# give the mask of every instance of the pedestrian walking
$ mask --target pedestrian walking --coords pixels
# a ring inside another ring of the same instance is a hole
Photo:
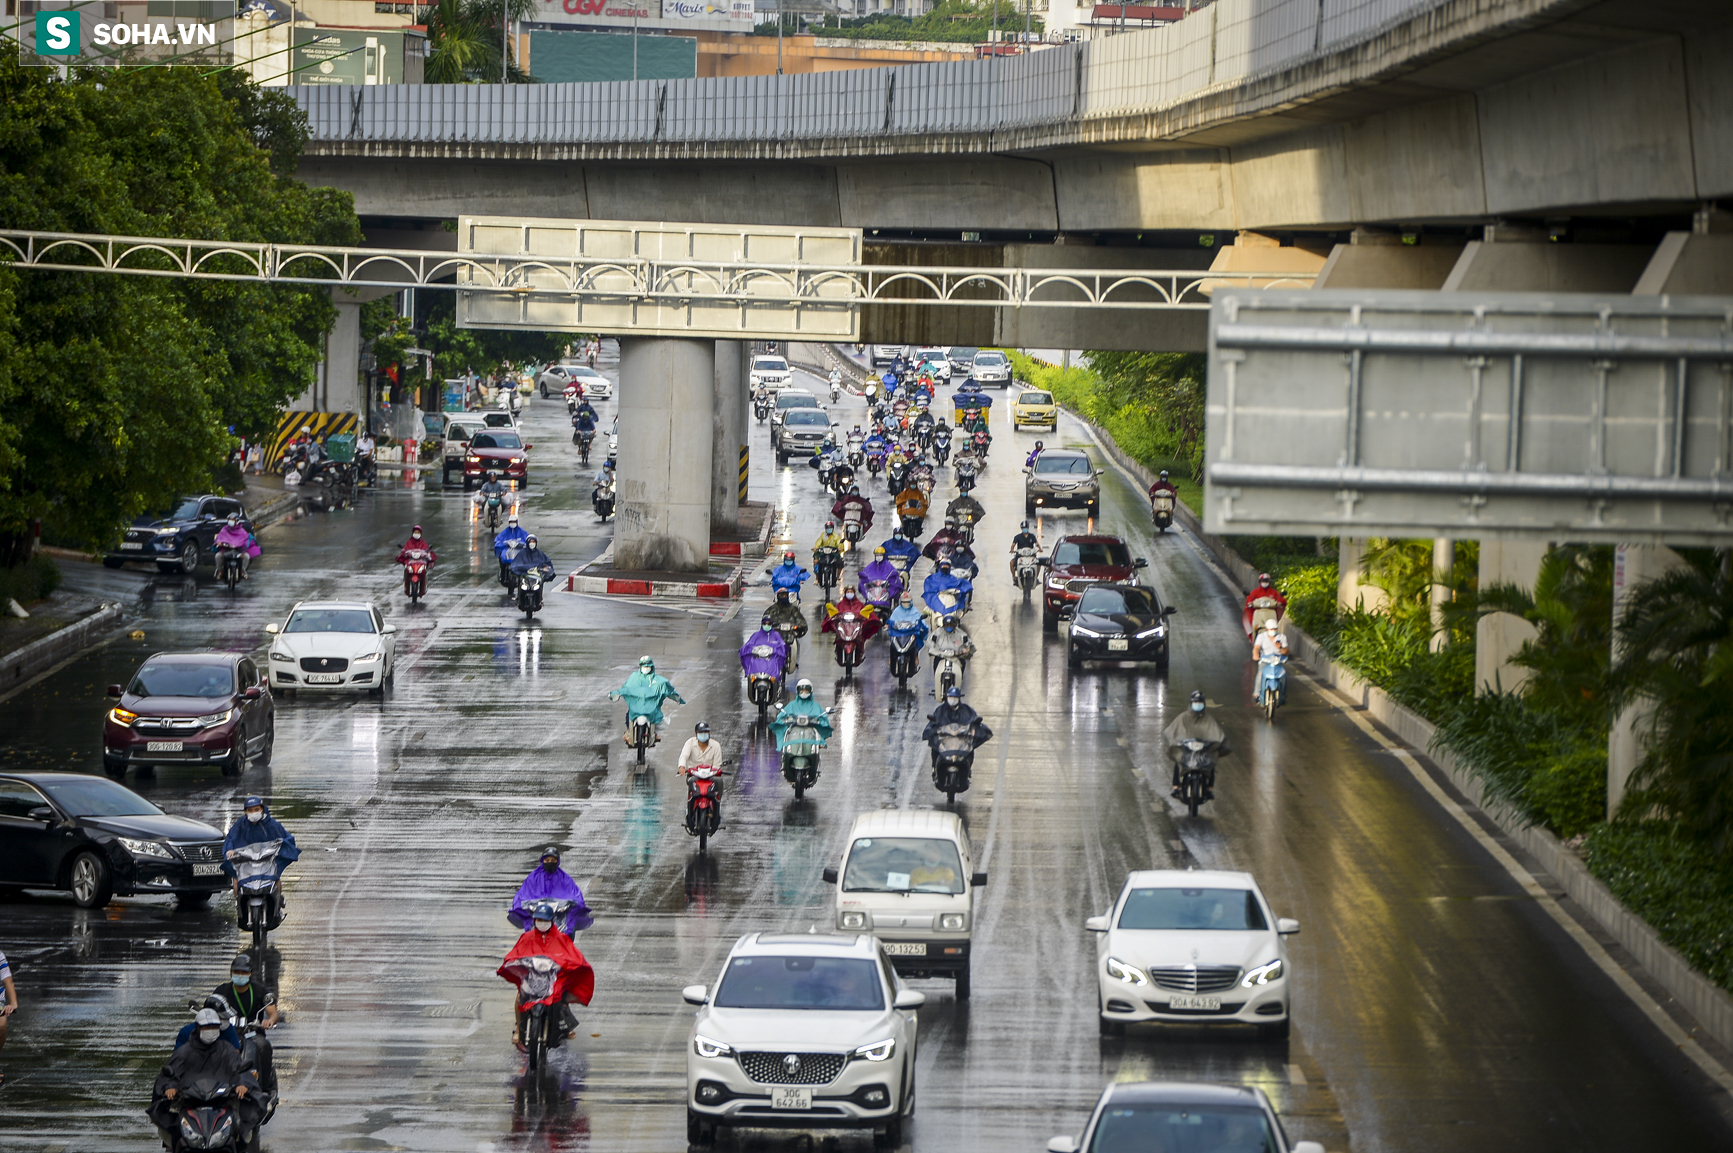
[[[18,1003],[13,974],[5,954],[0,951],[0,1049],[3,1049],[7,1036],[10,1017],[17,1011]],[[0,1088],[4,1085],[4,1070],[0,1068]]]

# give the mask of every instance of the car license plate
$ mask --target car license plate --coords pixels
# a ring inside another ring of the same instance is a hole
[[[122,542],[120,546],[122,550],[142,550],[143,546],[142,542]]]
[[[1128,639],[1109,639],[1107,647],[1109,651],[1128,651],[1129,643]]]
[[[147,752],[155,753],[168,752],[180,752],[184,750],[184,741],[153,741],[147,743]]]
[[[813,1090],[808,1087],[782,1086],[774,1086],[772,1093],[772,1108],[778,1110],[811,1110]]]
[[[1169,1008],[1175,1010],[1219,1010],[1221,1006],[1220,997],[1203,996],[1175,995],[1170,998]]]
[[[310,673],[305,675],[304,679],[306,683],[315,684],[337,684],[342,682],[342,674],[330,673]]]
[[[884,949],[887,954],[894,956],[926,956],[926,945],[922,943],[884,943]]]
[[[192,867],[193,876],[214,876],[221,874],[221,869],[220,865],[213,863],[195,863]]]

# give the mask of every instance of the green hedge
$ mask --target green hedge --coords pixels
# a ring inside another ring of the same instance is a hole
[[[1590,869],[1624,905],[1647,922],[1690,963],[1724,988],[1733,989],[1733,870],[1718,863],[1705,848],[1679,834],[1668,822],[1624,822],[1597,825],[1584,842],[1584,854]]]
[[[62,573],[52,557],[39,554],[32,557],[23,565],[0,569],[0,609],[4,609],[4,601],[8,598],[14,599],[26,607],[51,595],[62,584]]]

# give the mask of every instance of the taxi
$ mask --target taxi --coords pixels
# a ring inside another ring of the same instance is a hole
[[[1011,411],[1014,428],[1039,427],[1056,431],[1058,407],[1051,393],[1043,390],[1027,389],[1019,394],[1013,403]]]

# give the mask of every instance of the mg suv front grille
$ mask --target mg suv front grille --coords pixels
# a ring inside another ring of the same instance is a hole
[[[795,1085],[824,1085],[834,1081],[844,1066],[846,1059],[843,1054],[802,1052],[740,1052],[738,1061],[749,1077],[760,1083]]]
[[[1158,987],[1174,992],[1185,993],[1212,993],[1233,989],[1241,976],[1239,968],[1230,966],[1176,966],[1149,969],[1149,976]]]

